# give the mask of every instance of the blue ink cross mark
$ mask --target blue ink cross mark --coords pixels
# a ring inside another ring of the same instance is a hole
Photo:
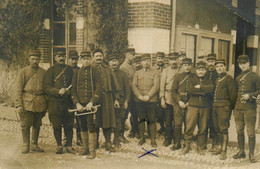
[[[158,150],[157,149],[153,149],[149,151],[143,148],[142,149],[147,152],[137,158],[140,158],[148,154],[150,154],[154,156],[159,157],[151,152]]]

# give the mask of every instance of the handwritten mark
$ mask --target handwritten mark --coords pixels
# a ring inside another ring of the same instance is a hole
[[[149,151],[143,148],[142,149],[147,152],[137,158],[140,158],[147,155],[148,154],[150,154],[156,157],[159,157],[151,152],[158,150],[157,149],[153,149]]]

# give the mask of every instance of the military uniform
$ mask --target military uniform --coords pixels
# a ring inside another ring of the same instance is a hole
[[[182,131],[182,126],[184,122],[184,131],[186,127],[185,123],[185,119],[187,111],[187,108],[183,109],[179,106],[179,101],[181,101],[187,104],[189,97],[188,93],[188,89],[191,77],[194,75],[190,72],[188,73],[184,72],[182,73],[176,74],[176,76],[173,81],[172,86],[172,90],[171,88],[173,101],[174,113],[174,123],[175,127],[174,130],[175,144],[173,148],[173,150],[179,149],[181,148],[180,144],[180,140]]]
[[[166,103],[166,107],[164,111],[165,113],[164,119],[166,127],[165,141],[164,145],[166,145],[166,146],[170,144],[173,137],[173,123],[172,125],[173,117],[173,105],[172,92],[171,90],[173,82],[175,75],[178,73],[177,64],[175,69],[174,69],[170,66],[164,69],[161,75],[160,84],[160,91],[159,96],[161,100],[163,97]]]
[[[158,72],[151,68],[147,69],[143,68],[135,73],[133,81],[132,89],[136,97],[135,98],[139,119],[139,124],[140,140],[139,144],[142,145],[145,141],[144,133],[145,127],[145,121],[147,121],[148,126],[150,129],[151,139],[151,143],[153,147],[157,146],[155,141],[156,133],[156,110],[157,104],[159,100],[157,93],[159,89],[159,77]],[[138,99],[141,97],[146,95],[150,96],[147,102]],[[150,55],[146,54],[145,54],[141,57],[144,59],[150,59]]]
[[[225,72],[220,74],[219,74],[218,78],[216,81],[214,96],[213,109],[212,111],[214,128],[216,133],[218,134],[218,138],[222,138],[219,140],[222,140],[221,147],[219,150],[214,153],[216,155],[222,153],[222,157],[220,157],[224,159],[226,158],[226,154],[228,142],[228,129],[230,125],[229,120],[230,122],[230,119],[231,113],[235,105],[235,104],[237,93],[236,85],[234,79],[229,75]],[[217,63],[221,63],[223,62],[217,61]]]
[[[209,115],[210,107],[210,102],[209,97],[213,94],[214,90],[214,86],[212,81],[204,76],[205,77],[200,77],[196,75],[194,77],[190,79],[189,89],[188,90],[188,94],[190,95],[188,109],[185,121],[186,123],[186,129],[184,137],[185,141],[185,145],[184,154],[188,152],[189,150],[190,143],[192,138],[195,127],[198,126],[198,150],[199,154],[201,149],[205,146],[205,133],[207,128],[207,124]],[[197,69],[200,68],[205,68],[205,63],[200,61],[197,65]],[[200,88],[195,88],[196,85],[200,85]]]
[[[256,113],[256,102],[254,98],[252,97],[257,97],[258,94],[260,94],[260,80],[259,76],[255,73],[250,71],[251,70],[246,70],[241,73],[236,79],[236,83],[238,87],[238,93],[235,106],[234,113],[235,120],[236,124],[237,133],[239,149],[239,153],[234,156],[235,160],[237,158],[243,158],[245,157],[244,146],[245,141],[244,130],[245,126],[246,126],[249,139],[249,157],[251,162],[255,162],[254,156],[255,142],[255,135]],[[248,58],[249,57],[245,55],[241,55],[238,59],[242,62],[242,61],[249,62]],[[244,101],[241,97],[245,94],[249,94],[249,100]]]
[[[66,138],[66,147],[71,147],[72,145],[73,129],[74,119],[74,115],[75,114],[67,112],[69,108],[73,108],[73,104],[71,99],[70,90],[66,90],[68,91],[63,95],[59,95],[59,90],[62,88],[68,88],[71,84],[72,79],[73,75],[73,70],[70,66],[63,64],[56,64],[48,69],[45,76],[44,83],[44,90],[45,92],[48,96],[48,109],[50,122],[51,122],[54,130],[54,134],[57,144],[58,147],[60,147],[62,143],[61,142],[61,131],[62,127],[64,127],[64,131]]]
[[[28,66],[19,71],[17,76],[16,83],[15,94],[16,92],[16,107],[20,107],[23,111],[19,112],[21,122],[22,132],[24,147],[23,153],[28,153],[30,146],[30,127],[33,126],[32,137],[32,151],[44,151],[38,147],[38,139],[40,128],[42,124],[42,118],[45,116],[47,107],[47,100],[43,90],[43,82],[44,76],[46,71],[39,67],[35,69],[30,66]],[[30,56],[31,55],[40,55],[40,52],[31,52]]]

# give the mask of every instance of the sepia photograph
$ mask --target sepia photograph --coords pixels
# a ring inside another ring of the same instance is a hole
[[[0,0],[0,169],[151,169],[260,169],[260,0]]]

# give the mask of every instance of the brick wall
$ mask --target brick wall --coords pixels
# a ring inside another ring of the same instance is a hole
[[[128,3],[128,18],[129,28],[158,28],[170,30],[171,16],[171,10],[170,5],[166,4],[161,4],[163,3],[148,1],[150,2],[138,2]]]
[[[50,34],[50,30],[43,29],[40,35],[39,44],[39,49],[41,52],[41,62],[44,63],[48,63],[52,62],[50,60],[51,56],[50,49],[50,40],[51,36]]]

